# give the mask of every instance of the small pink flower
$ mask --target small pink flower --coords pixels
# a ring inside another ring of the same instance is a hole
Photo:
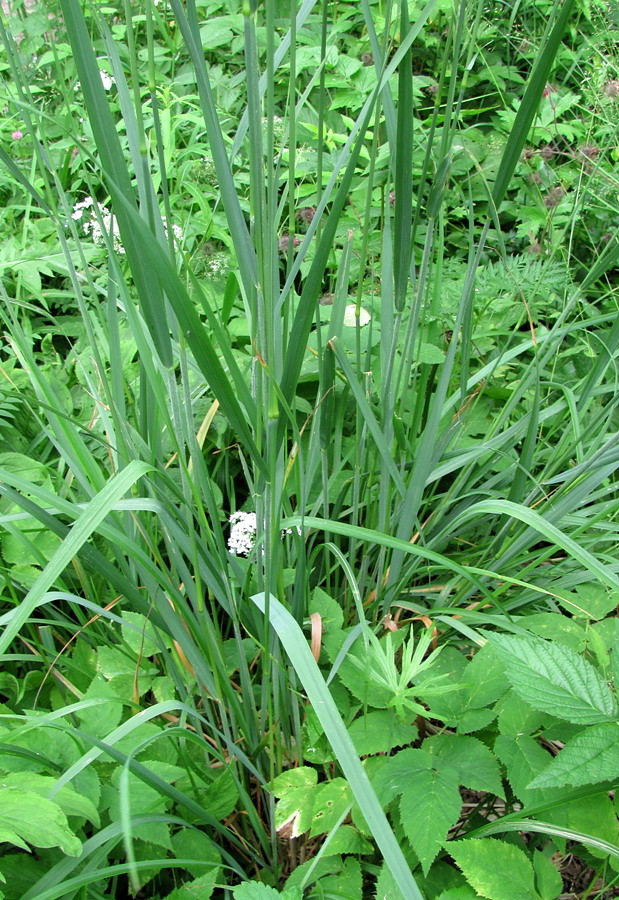
[[[20,130],[16,130],[12,132],[11,136],[12,140],[18,140],[22,139],[23,135],[21,131]]]

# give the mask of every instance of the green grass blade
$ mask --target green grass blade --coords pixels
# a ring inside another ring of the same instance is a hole
[[[559,12],[555,23],[545,45],[539,55],[531,74],[500,164],[492,193],[492,201],[496,209],[500,207],[519,159],[540,101],[543,89],[549,77],[554,60],[561,45],[565,31],[574,7],[574,0],[564,0],[559,6]]]
[[[76,521],[62,544],[53,555],[43,571],[20,605],[16,608],[13,618],[6,626],[0,638],[0,653],[4,653],[12,641],[45,594],[58,578],[110,512],[117,500],[121,498],[137,480],[153,468],[144,462],[134,460],[126,468],[110,479],[102,490],[90,502]]]

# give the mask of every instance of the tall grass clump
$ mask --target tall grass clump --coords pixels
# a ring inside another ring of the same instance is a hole
[[[27,770],[51,776],[45,803],[72,789],[100,800],[102,828],[90,826],[79,849],[39,871],[23,897],[124,896],[123,891],[183,889],[173,870],[189,872],[204,897],[254,879],[299,897],[341,869],[345,897],[382,889],[385,896],[422,897],[435,851],[406,841],[406,818],[384,813],[390,794],[353,726],[371,706],[397,711],[399,727],[434,717],[421,738],[453,723],[445,709],[457,674],[447,663],[496,632],[527,635],[526,616],[541,615],[536,636],[551,637],[544,616],[572,609],[585,588],[616,593],[617,354],[619,322],[611,274],[617,263],[617,235],[597,240],[587,219],[587,176],[607,179],[603,216],[616,217],[616,176],[599,170],[590,150],[572,191],[545,179],[525,218],[514,185],[543,145],[553,81],[577,79],[587,48],[562,55],[577,2],[549,3],[547,20],[525,15],[529,45],[512,62],[521,96],[512,104],[506,74],[484,60],[505,37],[517,55],[507,10],[494,32],[481,2],[318,4],[313,2],[121,4],[116,8],[61,0],[44,63],[25,58],[35,30],[13,19],[2,24],[12,108],[23,124],[27,150],[0,154],[20,208],[20,260],[35,232],[46,249],[3,284],[3,372],[19,438],[5,438],[0,460],[5,588],[1,643],[7,682],[26,668],[29,681],[4,712],[5,741]],[[322,798],[334,815],[303,830],[294,798],[313,762],[340,801]],[[357,658],[393,699],[356,695],[346,669]],[[32,733],[52,748],[52,769],[31,767]],[[482,816],[455,837],[482,834]],[[499,118],[487,148],[488,109]],[[436,77],[416,73],[426,55]],[[413,702],[409,684],[429,679]],[[355,880],[351,852],[365,859]],[[596,115],[613,119],[606,97]],[[341,868],[329,869],[332,840]],[[567,838],[585,841],[582,826]]]

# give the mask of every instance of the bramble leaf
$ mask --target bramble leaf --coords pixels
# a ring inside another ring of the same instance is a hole
[[[538,896],[535,890],[533,866],[524,852],[514,845],[492,838],[482,839],[467,839],[447,844],[448,851],[469,882],[479,895],[490,900],[537,900]]]
[[[58,804],[33,792],[15,788],[3,787],[0,791],[0,841],[9,842],[25,850],[29,850],[28,844],[41,848],[59,847],[67,856],[79,856],[82,848],[81,840],[70,830],[65,814]]]
[[[515,691],[532,707],[577,724],[597,724],[617,718],[616,700],[599,672],[577,653],[567,647],[547,641],[496,634],[488,637],[504,664],[507,676]]]
[[[503,797],[503,790],[499,767],[496,759],[488,747],[475,737],[444,734],[434,736],[424,742],[423,749],[440,761],[441,768],[451,767],[460,784],[476,791],[486,791]]]
[[[616,779],[619,774],[619,724],[603,724],[588,728],[583,732],[570,740],[552,761],[549,766],[530,783],[529,788],[563,787],[568,784],[575,787]]]
[[[400,799],[400,813],[404,831],[421,863],[423,871],[427,875],[429,869],[446,838],[448,830],[458,819],[462,805],[457,776],[449,770],[441,771],[428,766],[426,770],[413,773]]]

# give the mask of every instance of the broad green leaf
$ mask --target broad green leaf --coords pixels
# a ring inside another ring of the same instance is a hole
[[[484,708],[480,709],[467,709],[462,712],[456,723],[456,729],[459,734],[466,735],[483,729],[491,723],[496,716],[496,712],[490,708]]]
[[[422,749],[402,750],[389,760],[376,774],[374,782],[382,802],[389,802],[394,796],[401,795],[399,808],[404,831],[420,861],[425,875],[445,840],[449,828],[457,821],[461,808],[458,778],[454,771],[449,768],[442,769],[436,759]]]
[[[285,796],[291,790],[305,790],[309,793],[317,783],[317,773],[315,769],[304,766],[299,767],[283,772],[274,779],[272,789],[275,796],[280,798]]]
[[[537,890],[540,896],[541,900],[555,900],[563,892],[563,881],[558,871],[549,859],[540,850],[533,853],[533,865],[535,876],[535,881]]]
[[[118,695],[110,684],[105,678],[97,674],[84,694],[82,699],[95,699],[99,701],[96,706],[82,710],[77,715],[80,724],[85,732],[99,738],[103,738],[113,730],[121,721],[123,710],[123,705]],[[107,648],[101,647],[99,652]]]
[[[329,842],[320,849],[324,857],[337,854],[345,854],[366,855],[374,853],[374,846],[355,828],[351,825],[341,825],[335,832],[333,836]]]
[[[615,781],[619,776],[619,724],[604,724],[589,727],[568,742],[545,770],[530,783],[529,788],[561,787],[568,785],[576,787],[581,785],[598,783],[604,781]]]
[[[318,881],[315,888],[308,896],[308,900],[322,900],[322,898],[333,897],[342,900],[358,900],[362,895],[362,877],[361,866],[358,860],[348,857],[344,861],[341,871],[325,876]]]
[[[475,900],[480,896],[472,888],[467,885],[463,886],[455,887],[445,891],[438,895],[437,900]]]
[[[544,792],[532,790],[529,786],[534,778],[547,766],[549,755],[533,738],[527,735],[519,735],[515,737],[500,734],[496,739],[494,747],[495,753],[505,766],[508,780],[516,797],[524,804],[529,805],[544,801],[548,795]]]
[[[444,362],[445,358],[445,354],[436,345],[425,343],[421,343],[417,351],[416,358],[416,362],[435,365]]]
[[[237,785],[230,768],[226,768],[221,773],[206,789],[201,799],[202,804],[208,809],[210,813],[221,821],[231,814],[237,803],[239,794]]]
[[[497,723],[500,734],[508,735],[515,738],[521,735],[530,734],[538,729],[544,722],[548,720],[546,714],[531,708],[512,688],[502,699],[499,704],[500,710]]]
[[[539,900],[535,890],[533,866],[524,852],[514,845],[493,838],[479,839],[467,839],[447,844],[448,851],[469,882],[479,895],[490,900]]]
[[[318,587],[313,590],[309,606],[309,613],[317,612],[321,616],[323,628],[332,631],[336,631],[342,628],[344,619],[343,611],[340,605],[325,592]]]
[[[603,677],[583,658],[567,647],[546,641],[494,634],[488,637],[504,664],[507,677],[518,694],[532,707],[577,724],[597,724],[617,717],[617,704]]]
[[[221,883],[222,878],[220,868],[215,868],[207,872],[194,880],[183,885],[166,896],[164,900],[210,900],[213,892],[216,886]]]
[[[401,747],[412,743],[417,737],[417,729],[415,725],[402,723],[398,721],[396,714],[391,710],[381,710],[368,713],[357,718],[349,727],[349,733],[359,756],[364,756],[379,753],[385,753],[396,747]]]
[[[458,780],[453,773],[429,769],[412,776],[412,780],[402,793],[399,808],[404,831],[421,863],[425,875],[446,838],[449,829],[459,818],[462,803],[458,787]]]
[[[195,859],[202,863],[211,862],[213,867],[211,871],[216,873],[221,863],[221,856],[215,844],[204,832],[194,828],[183,828],[172,835],[171,841],[174,854],[176,858]],[[200,864],[194,867],[186,866],[187,870],[194,878],[199,879],[204,875],[204,869]]]
[[[594,839],[588,846],[589,851],[598,858],[606,858],[607,854],[603,847],[594,845],[596,839],[619,849],[619,824],[612,799],[607,792],[603,792],[571,802],[565,806],[565,826],[575,832],[587,835]]]
[[[562,644],[577,652],[582,651],[586,641],[586,634],[584,628],[574,619],[559,613],[541,612],[525,616],[518,623],[532,635]]]
[[[504,669],[497,655],[489,644],[486,644],[476,652],[466,669],[463,679],[466,691],[465,695],[467,706],[476,709],[483,707],[496,701],[508,690],[509,684],[504,672]]]
[[[70,829],[65,815],[58,804],[32,791],[6,787],[0,787],[0,841],[10,842],[28,851],[28,844],[41,848],[59,847],[67,856],[79,856],[82,849],[81,841]]]
[[[282,839],[298,836],[306,832],[311,826],[314,810],[317,787],[317,771],[308,767],[297,767],[279,775],[273,782],[273,792],[279,799],[276,806],[275,815],[275,821],[276,829]]]
[[[123,624],[121,628],[124,641],[133,652],[140,657],[148,658],[159,652],[160,643],[157,639],[154,627],[146,617],[139,613],[124,610],[122,614]]]
[[[75,816],[89,820],[99,826],[99,815],[96,807],[90,798],[79,793],[71,787],[66,786],[55,794],[54,800],[66,816]],[[56,781],[55,777],[23,772],[13,772],[2,777],[2,787],[14,788],[35,793],[42,797],[47,798]]]
[[[602,585],[594,583],[578,585],[573,592],[561,592],[557,600],[574,618],[600,620],[613,611],[619,604],[619,595],[617,591],[610,590]]]
[[[314,796],[314,812],[310,832],[310,837],[314,837],[320,834],[324,834],[331,830],[352,803],[352,794],[346,781],[342,778],[336,778],[329,782],[321,785],[316,790]]]
[[[486,791],[504,797],[498,762],[488,747],[481,741],[473,737],[449,734],[439,734],[426,740],[422,748],[436,759],[435,765],[445,771],[451,770],[461,785],[476,791]]]
[[[295,888],[287,888],[281,893],[274,888],[257,882],[246,882],[237,886],[233,890],[233,896],[234,900],[273,900],[279,896],[282,900],[301,900],[301,893]]]
[[[402,894],[399,890],[388,868],[383,865],[379,873],[376,884],[375,900],[405,900]]]

